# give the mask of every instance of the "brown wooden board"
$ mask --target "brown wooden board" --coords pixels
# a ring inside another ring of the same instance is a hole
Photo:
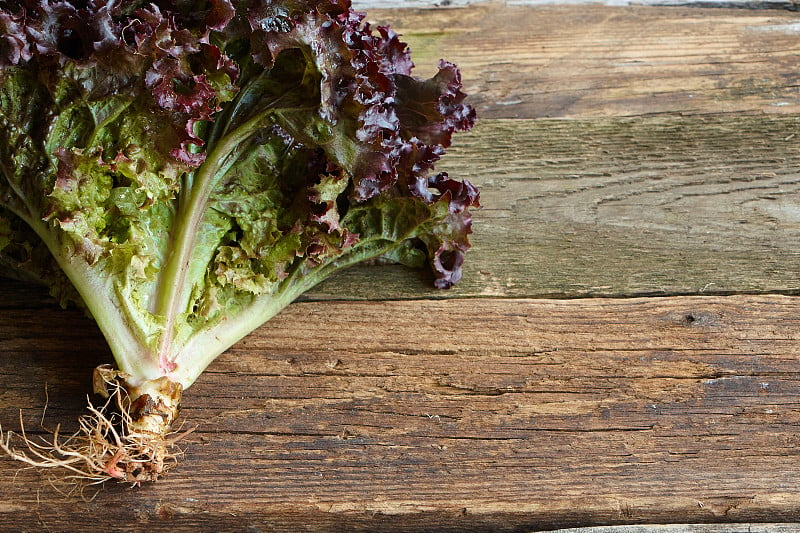
[[[439,166],[451,174],[472,180],[481,188],[483,208],[475,213],[474,249],[468,254],[463,281],[447,294],[430,289],[431,281],[401,268],[359,268],[341,275],[310,292],[307,298],[424,298],[494,296],[554,296],[558,297],[755,292],[796,292],[800,287],[800,118],[793,116],[700,115],[558,120],[484,120],[471,134],[461,137]]]
[[[183,420],[196,431],[185,438],[185,460],[163,482],[133,490],[112,485],[101,490],[92,502],[69,502],[49,488],[46,476],[0,461],[0,530],[103,530],[148,531],[162,526],[179,529],[291,531],[356,529],[374,531],[516,531],[539,528],[638,522],[787,520],[800,513],[798,429],[800,423],[799,300],[784,295],[570,300],[496,299],[390,302],[297,303],[224,355],[185,395]],[[65,431],[73,426],[90,385],[91,368],[109,357],[93,325],[77,312],[37,306],[27,308],[0,308],[0,417],[6,429],[17,429],[19,408],[31,436],[38,433],[46,398],[45,427],[63,422]],[[27,288],[6,282],[0,286],[4,302],[27,301]]]

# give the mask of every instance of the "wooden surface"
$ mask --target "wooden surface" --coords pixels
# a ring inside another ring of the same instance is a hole
[[[89,503],[59,497],[43,475],[0,461],[0,531],[528,531],[621,524],[800,522],[800,138],[800,88],[798,14],[783,10],[584,6],[477,6],[446,9],[372,11],[371,20],[390,23],[406,35],[422,72],[441,55],[459,62],[482,119],[475,132],[461,137],[439,168],[472,180],[482,188],[484,208],[476,214],[474,244],[461,286],[447,293],[429,290],[427,276],[398,267],[360,267],[327,281],[221,357],[185,395],[183,419],[197,430],[186,438],[185,460],[163,482],[133,490],[109,484]],[[91,369],[110,357],[92,323],[75,310],[61,311],[40,291],[14,282],[0,282],[0,422],[17,429],[20,408],[27,427],[47,426],[73,427],[90,387]]]

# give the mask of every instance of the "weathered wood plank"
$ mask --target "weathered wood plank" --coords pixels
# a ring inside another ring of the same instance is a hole
[[[797,38],[797,14],[788,11],[736,10],[638,6],[614,7],[591,5],[534,7],[493,4],[480,4],[467,7],[436,9],[369,10],[370,20],[393,25],[411,46],[419,73],[429,75],[442,56],[462,67],[466,90],[483,118],[623,116],[671,112],[689,113],[762,111],[797,114],[800,109],[800,71],[796,68],[800,42]]]
[[[169,526],[171,530],[372,531],[505,531],[619,523],[791,520],[800,516],[799,455],[800,398],[798,298],[777,296],[735,296],[644,299],[411,301],[297,303],[224,355],[185,396],[184,420],[199,429],[187,438],[186,460],[163,483],[134,490],[109,486],[90,504],[65,504],[39,475],[0,460],[0,530],[103,530],[147,531]],[[92,367],[108,356],[92,325],[75,312],[46,309],[0,310],[0,420],[9,428],[21,407],[28,428],[37,428],[48,384],[50,405],[44,424],[69,421],[79,413]],[[27,289],[5,282],[0,287],[7,301],[24,298]]]
[[[439,168],[474,182],[481,188],[484,208],[476,212],[472,251],[468,254],[463,282],[450,292],[433,291],[423,275],[398,268],[360,268],[340,275],[309,293],[309,298],[424,298],[482,296],[585,296],[800,291],[800,119],[788,116],[711,115],[707,116],[660,116],[574,120],[485,120],[470,134],[461,136]]]

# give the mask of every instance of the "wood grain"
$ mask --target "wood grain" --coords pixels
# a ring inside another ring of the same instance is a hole
[[[479,4],[467,7],[432,9],[370,10],[369,17],[376,22],[392,24],[411,46],[420,75],[430,75],[441,57],[457,63],[463,71],[466,89],[482,118],[630,116],[655,113],[760,112],[797,114],[800,109],[800,71],[796,68],[800,45],[796,29],[797,15],[789,11],[671,7],[614,7],[593,5],[528,7]]]
[[[91,504],[65,504],[37,474],[0,461],[0,529],[94,530],[122,523],[125,531],[146,531],[169,525],[172,530],[335,531],[509,531],[600,524],[680,521],[778,521],[798,516],[800,501],[797,429],[800,422],[798,363],[799,299],[780,296],[738,296],[570,300],[491,299],[432,301],[298,303],[225,354],[185,396],[184,421],[198,429],[186,439],[187,453],[182,465],[162,483],[133,490],[110,485]],[[46,307],[0,309],[0,420],[12,421],[21,407],[28,428],[38,428],[47,381],[50,404],[44,425],[67,421],[78,415],[93,365],[108,357],[92,324],[77,313]],[[27,288],[6,282],[0,286],[5,302],[27,300]]]
[[[430,298],[486,296],[561,297],[752,292],[797,292],[800,288],[800,119],[792,116],[703,115],[559,120],[484,120],[472,133],[460,137],[439,168],[477,183],[481,190],[483,208],[475,213],[475,231],[462,282],[450,292],[434,291],[423,275],[398,268],[359,268],[335,277],[309,293],[307,298]]]

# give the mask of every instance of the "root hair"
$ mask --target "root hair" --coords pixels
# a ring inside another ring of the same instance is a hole
[[[0,424],[0,448],[8,457],[26,464],[31,468],[60,471],[51,481],[65,483],[72,488],[70,493],[77,489],[82,493],[88,487],[101,484],[112,479],[137,485],[144,481],[152,481],[162,477],[184,453],[176,444],[182,438],[191,431],[173,432],[168,430],[163,432],[137,430],[137,425],[129,412],[131,403],[126,387],[116,379],[105,379],[108,395],[104,404],[97,407],[87,397],[88,413],[79,417],[79,429],[71,435],[65,437],[60,434],[60,426],[56,426],[49,440],[41,437],[37,441],[29,437],[25,429],[20,410],[20,432],[4,431]],[[13,445],[17,439],[25,445],[19,448]]]

